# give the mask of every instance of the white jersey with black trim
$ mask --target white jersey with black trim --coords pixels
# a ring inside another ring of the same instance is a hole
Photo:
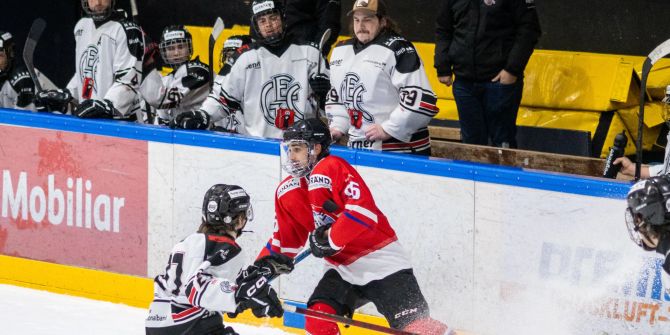
[[[392,32],[383,32],[374,40],[366,45],[362,45],[354,39],[340,42],[334,49],[330,59],[331,89],[327,97],[326,112],[329,118],[331,127],[349,134],[349,147],[357,148],[403,152],[413,152],[429,148],[430,143],[426,124],[439,112],[436,106],[437,99],[427,78],[423,64],[411,42]],[[369,141],[364,137],[367,126],[378,123],[393,139],[385,141]]]
[[[201,317],[214,313],[233,312],[237,309],[234,294],[236,288],[235,280],[244,263],[241,248],[231,239],[224,236],[196,233],[189,236],[174,246],[171,253],[164,273],[157,276],[154,281],[154,296],[145,325],[149,328],[161,328],[195,322]],[[223,264],[218,266],[205,267],[204,261],[219,250],[223,250],[227,258]]]
[[[210,115],[217,115],[217,120],[213,122],[214,130],[216,130],[234,133],[246,134],[246,130],[244,126],[243,127],[244,121],[241,110],[237,110],[232,108],[228,108],[224,110],[224,103],[221,99],[222,95],[222,86],[226,76],[220,74],[215,76],[211,92],[209,94],[199,109]]]
[[[269,138],[282,138],[283,130],[297,121],[315,116],[318,103],[308,82],[317,72],[318,62],[322,62],[321,69],[322,73],[328,74],[325,62],[316,45],[307,42],[286,44],[282,47],[269,47],[258,44],[251,44],[248,50],[228,59],[221,74],[223,78],[219,94],[212,99],[208,104],[215,102],[221,106],[214,108],[208,107],[204,110],[210,114],[214,123],[230,115],[232,110],[241,110],[244,131],[239,131],[248,135]]]
[[[209,93],[209,70],[207,65],[199,61],[199,59],[194,59],[180,66],[175,70],[165,76],[161,76],[157,70],[151,71],[141,84],[140,91],[143,98],[149,104],[156,109],[157,114],[164,122],[168,122],[177,115],[187,111],[193,111],[198,109]]]
[[[35,106],[32,101],[28,104],[20,107],[19,100],[19,93],[17,90],[27,89],[24,84],[29,85],[32,90],[33,94],[36,93],[32,79],[27,71],[22,68],[17,68],[11,75],[0,87],[0,108],[9,108],[21,110],[35,110]],[[57,89],[57,86],[42,73],[37,69],[35,69],[36,75],[40,83],[43,90],[48,90]]]
[[[122,12],[116,12],[111,19],[98,25],[90,18],[86,17],[79,20],[74,29],[76,45],[75,56],[75,73],[67,86],[76,101],[80,102],[90,99],[106,99],[111,101],[120,114],[118,117],[128,117],[138,112],[140,108],[140,97],[138,92],[142,78],[142,62],[144,51],[144,38],[140,27],[124,18]]]

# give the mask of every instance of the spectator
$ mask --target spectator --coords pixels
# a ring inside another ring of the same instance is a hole
[[[252,5],[252,25],[261,37],[258,41],[250,45],[249,49],[236,56],[225,65],[220,75],[225,76],[218,99],[221,103],[220,111],[201,110],[180,115],[181,122],[177,122],[178,126],[188,129],[206,129],[210,122],[216,122],[231,115],[235,110],[242,113],[244,122],[239,132],[249,135],[270,138],[281,138],[283,130],[299,120],[314,116],[317,112],[319,97],[326,94],[329,86],[327,76],[316,76],[318,62],[322,63],[322,69],[327,72],[324,59],[313,44],[306,42],[289,41],[285,36],[284,8],[280,0],[255,0]]]
[[[33,103],[35,96],[35,87],[34,82],[25,68],[15,54],[15,42],[11,32],[0,31],[0,107],[4,108],[23,109],[33,110],[37,108]],[[35,71],[39,81],[43,88],[50,89],[57,88],[53,83],[36,69]],[[66,106],[62,106],[59,110],[64,108]]]
[[[333,138],[337,140],[348,132],[349,137],[348,146],[357,149],[369,149],[430,155],[430,141],[427,125],[438,110],[436,103],[437,99],[431,88],[422,63],[413,44],[398,34],[395,24],[387,14],[384,0],[357,0],[349,14],[352,18],[352,25],[354,38],[338,43],[331,56],[331,88],[326,105],[326,111],[331,123],[331,131]]]
[[[453,94],[457,105],[461,130],[461,135],[463,143],[485,145],[492,144],[498,147],[516,147],[516,118],[522,95],[524,70],[541,33],[534,0],[484,0],[475,2],[468,0],[442,0],[442,6],[437,19],[435,65],[439,81],[448,86],[453,85]]]
[[[73,113],[82,118],[142,119],[142,113],[140,97],[138,93],[142,79],[142,65],[144,50],[144,42],[143,33],[140,27],[128,20],[124,11],[114,9],[114,0],[81,0],[83,10],[86,15],[75,24],[74,33],[76,43],[75,58],[75,73],[67,86],[68,90],[79,104]]]
[[[158,123],[168,125],[177,115],[186,111],[190,111],[200,106],[207,96],[209,90],[210,74],[208,66],[197,59],[191,60],[193,51],[191,34],[182,26],[169,26],[164,29],[159,45],[160,55],[165,64],[169,65],[174,70],[163,78],[156,68],[149,72],[141,86],[142,97],[152,106],[157,109]],[[151,62],[155,66],[158,62]]]

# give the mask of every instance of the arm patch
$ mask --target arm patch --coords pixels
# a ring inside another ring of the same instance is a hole
[[[421,61],[415,48],[410,41],[404,40],[398,40],[393,43],[390,48],[394,53],[396,60],[396,70],[401,73],[410,73],[418,70],[421,66]]]

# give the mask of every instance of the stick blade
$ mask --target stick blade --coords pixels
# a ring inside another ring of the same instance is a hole
[[[329,28],[324,31],[324,32],[319,43],[319,50],[323,50],[324,47],[326,42],[327,42],[330,37],[332,32],[331,28]]]
[[[670,39],[669,39],[659,45],[650,53],[648,57],[651,61],[651,65],[655,64],[658,60],[670,54]]]
[[[217,17],[217,18],[213,27],[212,33],[211,36],[215,41],[217,40],[221,33],[225,28],[225,25],[223,21],[220,17]]]

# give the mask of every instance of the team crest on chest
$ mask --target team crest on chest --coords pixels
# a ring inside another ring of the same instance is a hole
[[[277,126],[280,120],[276,119],[283,116],[290,112],[292,121],[302,120],[304,117],[303,113],[298,107],[299,97],[299,93],[301,89],[301,84],[288,74],[281,74],[272,77],[270,80],[263,84],[260,97],[260,105],[264,115],[265,120],[270,124]]]
[[[362,121],[364,120],[373,123],[375,118],[367,111],[365,109],[363,101],[363,94],[367,91],[358,74],[350,72],[345,75],[340,87],[340,96],[344,104],[348,110],[349,114],[356,113],[356,115],[360,115],[361,120],[353,125],[359,128]],[[352,120],[357,116],[351,115]]]
[[[98,69],[99,61],[99,51],[97,45],[91,44],[86,49],[81,56],[79,66],[80,79],[83,84],[84,94],[82,95],[86,98],[90,98],[93,91],[97,92],[98,90],[97,82],[95,82],[96,74]]]

